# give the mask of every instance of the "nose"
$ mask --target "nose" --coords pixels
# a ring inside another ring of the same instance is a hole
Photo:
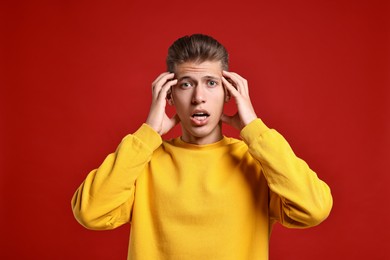
[[[192,103],[195,104],[205,103],[206,101],[206,95],[204,87],[201,85],[197,85],[194,89],[192,99]]]

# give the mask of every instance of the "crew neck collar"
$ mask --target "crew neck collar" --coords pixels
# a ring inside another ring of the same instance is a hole
[[[223,136],[221,140],[218,141],[213,143],[200,145],[196,144],[188,143],[182,140],[181,137],[176,137],[178,138],[173,139],[173,144],[178,147],[194,149],[202,150],[203,149],[211,149],[221,147],[227,145],[229,142],[229,138]]]

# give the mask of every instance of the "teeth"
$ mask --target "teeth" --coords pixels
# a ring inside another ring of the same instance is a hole
[[[209,115],[206,113],[194,113],[192,117],[199,121],[203,121],[206,120]]]
[[[198,121],[202,121],[206,120],[207,116],[194,116],[194,119],[195,117]]]

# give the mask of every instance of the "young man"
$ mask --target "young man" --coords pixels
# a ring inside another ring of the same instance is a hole
[[[276,131],[268,128],[256,114],[250,100],[247,81],[239,75],[228,71],[228,55],[224,47],[214,39],[208,36],[195,34],[178,39],[169,49],[167,60],[168,72],[159,75],[152,85],[153,100],[147,121],[135,133],[125,137],[115,152],[109,155],[98,169],[91,172],[75,193],[72,202],[74,215],[81,224],[90,229],[111,229],[130,222],[131,230],[128,259],[211,259],[215,260],[268,259],[269,238],[273,224],[277,221],[287,227],[303,228],[317,225],[327,217],[332,207],[332,198],[329,187],[312,171],[304,161],[295,156],[285,139]],[[241,140],[225,137],[222,132],[222,122],[229,124],[240,130]],[[168,141],[163,141],[161,137],[179,122],[182,129],[182,136]],[[233,116],[223,114],[223,106],[231,97],[237,104],[237,114]],[[165,112],[166,102],[176,107],[177,114],[170,119]]]

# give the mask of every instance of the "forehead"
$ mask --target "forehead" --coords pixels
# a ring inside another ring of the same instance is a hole
[[[220,61],[206,61],[201,63],[197,62],[187,62],[180,64],[176,66],[176,73],[175,71],[176,78],[189,77],[194,78],[213,77],[220,78],[222,75],[222,65]]]

